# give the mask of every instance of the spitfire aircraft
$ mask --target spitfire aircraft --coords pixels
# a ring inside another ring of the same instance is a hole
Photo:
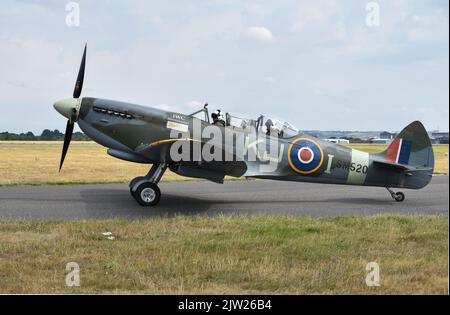
[[[395,201],[400,202],[406,198],[402,192],[395,192],[393,188],[421,189],[430,182],[434,167],[434,155],[430,140],[424,126],[418,121],[413,122],[400,132],[384,152],[371,154],[315,138],[301,132],[290,124],[266,115],[250,118],[239,118],[229,113],[215,112],[210,122],[207,105],[190,115],[121,102],[89,97],[80,98],[84,80],[86,57],[85,47],[72,98],[57,101],[53,107],[68,120],[59,168],[61,170],[71,140],[74,124],[78,123],[81,130],[97,143],[106,147],[109,155],[129,162],[152,164],[148,174],[132,179],[129,185],[131,194],[141,206],[154,206],[159,202],[161,194],[158,184],[167,168],[182,176],[206,179],[218,183],[223,183],[225,176],[269,179],[275,180],[385,187]],[[195,154],[196,148],[210,155]]]

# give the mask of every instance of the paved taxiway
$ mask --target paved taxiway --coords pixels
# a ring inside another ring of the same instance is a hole
[[[155,216],[240,214],[245,215],[263,214],[328,216],[349,215],[368,215],[386,213],[411,214],[441,214],[448,215],[449,209],[448,201],[449,176],[436,176],[427,187],[421,190],[404,190],[407,199],[401,203],[395,202],[384,188],[313,184],[261,180],[239,181],[228,181],[221,185],[205,181],[187,182],[159,183],[163,195],[158,206],[153,208],[145,208],[138,205],[130,195],[127,184],[46,186],[32,186],[0,187],[0,219],[96,219],[119,218],[142,218]]]

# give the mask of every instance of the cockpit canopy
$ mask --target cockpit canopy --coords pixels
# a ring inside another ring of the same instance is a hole
[[[253,127],[257,130],[264,133],[272,136],[276,136],[282,138],[290,138],[295,136],[299,134],[299,129],[298,129],[288,122],[269,116],[265,115],[261,115],[256,119],[252,119],[244,118],[228,113],[227,112],[226,117],[227,126],[231,126],[241,128]]]
[[[299,134],[300,130],[288,122],[268,115],[261,115],[255,119],[248,118],[244,118],[240,115],[232,114],[227,112],[225,116],[225,127],[230,127],[236,129],[236,128],[241,129],[254,128],[257,132],[261,132],[268,135],[283,138],[290,138],[295,136]],[[198,114],[203,113],[205,118],[204,120],[209,123],[210,123],[208,112],[208,104],[205,104],[204,108],[191,114],[192,117]]]

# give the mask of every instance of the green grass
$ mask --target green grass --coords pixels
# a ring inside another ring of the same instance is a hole
[[[264,294],[348,294],[448,294],[448,216],[404,216],[384,215],[369,217],[314,218],[291,216],[258,216],[254,217],[236,216],[159,218],[133,221],[123,220],[62,222],[58,221],[4,221],[0,223],[0,293],[126,293],[241,294],[245,293]],[[65,287],[66,263],[76,261],[81,267],[81,287]],[[366,263],[376,261],[380,266],[380,287],[366,287]],[[101,232],[111,231],[116,239],[108,240]]]

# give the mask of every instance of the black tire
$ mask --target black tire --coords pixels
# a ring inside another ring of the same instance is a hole
[[[129,187],[132,188],[135,184],[136,182],[140,180],[144,180],[146,178],[142,176],[139,176],[131,180],[130,184],[129,182]]]
[[[130,193],[133,198],[135,198],[135,195],[133,191],[133,187],[130,187]]]
[[[155,206],[159,202],[161,194],[159,187],[156,184],[148,182],[143,182],[145,183],[140,184],[135,191],[134,194],[132,193],[133,196],[138,203],[142,206]]]
[[[398,192],[396,193],[394,198],[396,202],[400,202],[404,201],[405,197],[404,193],[400,192]]]

